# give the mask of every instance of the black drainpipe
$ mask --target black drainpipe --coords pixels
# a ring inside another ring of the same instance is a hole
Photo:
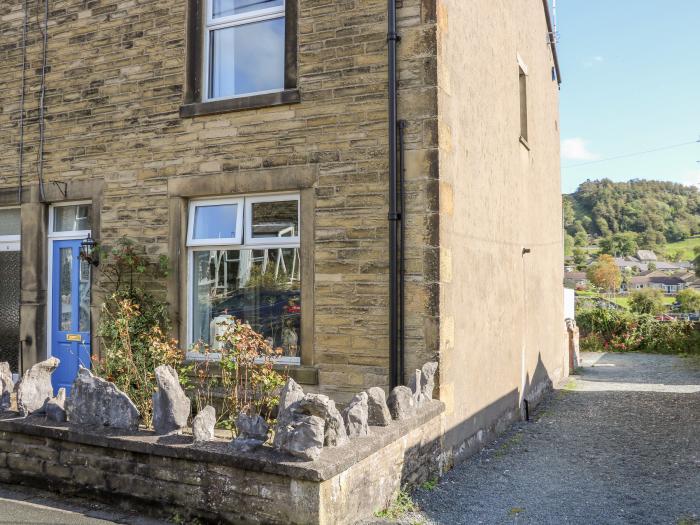
[[[405,263],[405,239],[406,221],[405,198],[405,131],[407,124],[405,120],[398,120],[399,171],[398,176],[398,192],[400,221],[399,240],[399,274],[398,278],[399,282],[399,338],[398,363],[400,384],[405,384],[405,379],[404,374],[405,368],[404,364],[405,360]]]
[[[398,241],[401,216],[398,209],[397,195],[398,179],[397,154],[398,150],[397,127],[397,44],[400,38],[397,33],[396,22],[396,0],[388,0],[388,56],[389,108],[388,117],[389,139],[389,260],[390,330],[390,380],[391,388],[403,384],[403,371],[399,332],[400,314],[399,316],[400,298],[398,248]]]

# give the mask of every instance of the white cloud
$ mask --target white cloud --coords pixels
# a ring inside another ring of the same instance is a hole
[[[563,159],[577,161],[588,161],[600,159],[600,156],[590,151],[587,145],[587,141],[581,138],[572,138],[568,139],[564,139],[561,144],[561,155]]]
[[[588,68],[592,68],[593,67],[597,64],[604,62],[604,58],[605,57],[597,55],[599,56],[594,56],[587,59],[583,62],[584,67]]]

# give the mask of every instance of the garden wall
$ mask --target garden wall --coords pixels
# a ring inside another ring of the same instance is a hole
[[[216,441],[194,448],[190,436],[157,436],[145,430],[131,435],[74,429],[66,424],[55,424],[35,416],[23,419],[7,413],[0,422],[0,482],[31,485],[64,493],[85,494],[104,500],[118,502],[166,518],[180,517],[227,523],[305,523],[332,524],[353,523],[389,506],[403,485],[411,487],[441,474],[445,461],[442,450],[444,404],[433,400],[420,409],[417,415],[407,420],[395,421],[388,427],[372,427],[370,436],[354,438],[347,446],[324,449],[319,459],[313,462],[295,461],[267,447],[254,452],[229,452],[227,441]]]

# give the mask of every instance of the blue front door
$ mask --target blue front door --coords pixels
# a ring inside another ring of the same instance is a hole
[[[90,368],[90,265],[79,258],[81,240],[54,240],[52,258],[53,266],[52,272],[51,355],[60,359],[60,365],[51,377],[55,394],[61,386],[66,388],[66,393],[70,395],[70,389],[78,370],[79,365]]]

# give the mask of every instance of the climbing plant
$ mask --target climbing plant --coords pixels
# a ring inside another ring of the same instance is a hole
[[[121,238],[110,251],[103,250],[101,274],[105,294],[97,332],[101,345],[101,359],[93,358],[93,369],[96,374],[114,383],[130,397],[140,411],[143,424],[150,427],[152,418],[152,396],[156,389],[155,367],[166,364],[170,365],[180,372],[185,372],[183,358],[185,353],[180,350],[176,341],[168,336],[171,328],[167,303],[151,290],[158,281],[167,276],[168,266],[167,258],[163,257],[154,262],[146,256],[145,249],[127,238]],[[179,373],[181,381],[187,381],[187,373]]]

